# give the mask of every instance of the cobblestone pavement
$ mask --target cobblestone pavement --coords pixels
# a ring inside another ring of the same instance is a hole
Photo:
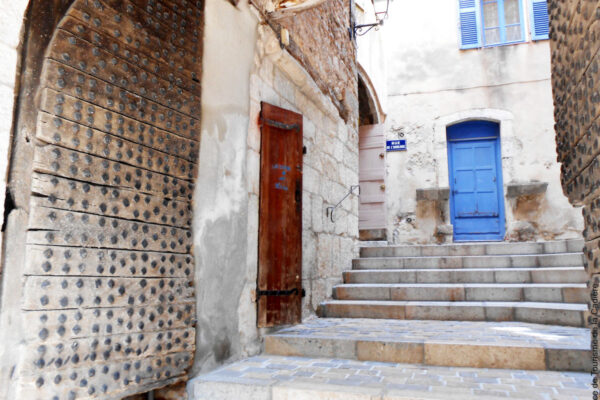
[[[350,400],[451,399],[455,400],[508,398],[513,399],[552,399],[561,400],[592,399],[591,376],[584,373],[436,367],[427,367],[416,365],[351,361],[347,360],[272,356],[261,356],[247,359],[225,367],[191,381],[188,387],[191,393],[196,393],[196,399],[280,400]]]
[[[483,322],[449,321],[393,320],[320,318],[306,321],[302,324],[275,332],[274,336],[304,336],[314,338],[323,338],[388,341],[393,342],[407,342],[464,343],[468,344],[475,343],[481,345],[532,346],[550,348],[591,349],[590,329],[514,322]]]

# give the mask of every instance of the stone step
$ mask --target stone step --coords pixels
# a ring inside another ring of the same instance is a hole
[[[383,320],[373,319],[321,319],[311,320],[266,336],[265,341],[265,353],[275,355],[309,357],[325,357],[380,362],[390,362],[459,367],[571,371],[590,371],[592,358],[590,330],[583,328],[565,327],[513,322],[424,321]]]
[[[412,257],[377,257],[353,259],[353,269],[393,269],[416,268],[504,268],[519,267],[523,268],[546,267],[554,267],[583,266],[583,253],[558,253],[556,254],[514,255],[472,256],[434,256]]]
[[[351,270],[343,273],[344,283],[583,283],[587,282],[588,277],[583,267],[554,267],[550,268],[484,268],[462,269],[410,269],[388,270]]]
[[[339,285],[333,288],[333,298],[339,300],[382,300],[415,301],[511,301],[515,302],[522,301],[534,302],[575,303],[587,304],[590,299],[586,284],[483,284],[479,283],[457,284],[424,284],[411,283],[407,284],[347,284]]]
[[[514,321],[553,325],[583,327],[587,305],[579,304],[528,302],[485,302],[469,301],[455,302],[433,301],[385,301],[363,300],[332,300],[323,302],[319,307],[319,316],[326,318],[361,318],[423,320],[454,321]]]
[[[584,244],[583,240],[568,240],[564,241],[530,242],[513,243],[505,242],[463,243],[443,245],[414,245],[361,247],[360,252],[360,257],[396,257],[403,256],[408,257],[431,256],[505,255],[528,254],[550,254],[559,253],[582,252]]]
[[[190,380],[187,386],[190,400],[427,400],[497,400],[501,398],[517,400],[537,400],[550,399],[559,400],[592,399],[591,377],[589,373],[441,367],[403,364],[345,360],[341,359],[270,356],[258,356],[237,362]]]

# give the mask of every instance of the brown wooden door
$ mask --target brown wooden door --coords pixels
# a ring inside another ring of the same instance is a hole
[[[261,121],[261,169],[259,235],[258,297],[258,325],[262,327],[297,323],[301,322],[302,276],[302,240],[302,115],[262,102]]]

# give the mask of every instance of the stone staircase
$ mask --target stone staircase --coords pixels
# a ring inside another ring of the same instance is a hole
[[[390,319],[480,321],[515,321],[568,326],[583,326],[587,307],[586,273],[583,267],[582,241],[564,241],[563,242],[521,243],[455,244],[451,245],[368,247],[361,249],[361,258],[353,260],[353,270],[344,273],[344,283],[334,288],[334,300],[321,304],[320,316],[331,318],[367,318]]]
[[[587,399],[592,397],[590,374],[591,366],[590,331],[584,327],[587,305],[586,274],[583,267],[582,240],[535,243],[488,243],[421,246],[361,247],[360,258],[353,261],[352,270],[344,273],[343,283],[333,289],[333,299],[322,303],[319,312],[321,318],[310,319],[299,325],[282,329],[265,337],[265,350],[263,355],[238,362],[192,380],[188,386],[191,399],[290,400],[319,399],[370,400],[435,399]]]

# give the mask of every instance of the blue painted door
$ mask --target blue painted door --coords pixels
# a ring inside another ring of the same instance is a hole
[[[495,240],[503,240],[505,232],[505,226],[502,178],[499,135],[498,125],[490,122],[482,121],[472,121],[448,127],[448,142],[450,181],[451,196],[450,200],[451,218],[454,229],[454,241]]]

